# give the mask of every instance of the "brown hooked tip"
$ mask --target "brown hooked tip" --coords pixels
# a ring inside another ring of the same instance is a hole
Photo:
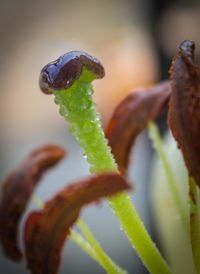
[[[195,179],[196,183],[200,186],[200,145],[199,141],[200,135],[200,69],[194,62],[194,54],[195,46],[194,42],[185,40],[181,44],[177,54],[174,58],[170,70],[171,88],[172,90],[169,107],[168,122],[171,129],[172,133],[178,144],[178,146],[181,150],[190,175]]]
[[[194,57],[194,54],[195,46],[194,42],[189,40],[186,40],[182,42],[179,47],[182,55],[183,55],[188,58],[192,58],[193,61]]]
[[[69,88],[80,76],[82,72],[83,68],[85,68],[93,74],[95,79],[99,79],[104,77],[105,73],[104,69],[102,65],[99,60],[88,54],[84,52],[76,51],[72,51],[61,56],[56,60],[46,65],[42,70],[40,74],[40,78],[39,82],[40,88],[44,93],[51,94],[51,90],[57,89]]]
[[[2,247],[3,252],[11,259],[17,262],[22,259],[22,253],[18,245],[18,239],[19,225],[22,215],[23,215],[28,203],[35,188],[38,184],[44,173],[57,164],[63,159],[65,155],[65,151],[57,145],[49,144],[34,149],[16,169],[10,173],[8,177],[4,181],[1,188],[0,207],[0,243]]]

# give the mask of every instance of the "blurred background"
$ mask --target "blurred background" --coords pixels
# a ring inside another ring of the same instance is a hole
[[[197,56],[199,56],[200,42],[199,28],[200,24],[200,9],[197,1],[122,0],[99,1],[95,0],[54,1],[6,0],[0,2],[0,31],[1,35],[0,56],[1,63],[0,70],[0,87],[1,91],[0,104],[0,144],[1,148],[0,167],[0,176],[1,182],[11,168],[15,167],[32,148],[45,143],[55,143],[64,147],[69,153],[67,159],[60,164],[58,168],[49,172],[35,192],[45,200],[64,185],[89,174],[89,168],[76,141],[69,135],[66,122],[58,114],[58,107],[54,104],[52,96],[47,96],[41,93],[38,86],[38,76],[42,67],[62,54],[71,50],[78,50],[85,51],[97,57],[104,65],[107,77],[94,83],[95,92],[94,97],[104,128],[118,102],[136,88],[143,86],[149,86],[160,80],[168,78],[168,71],[172,56],[174,55],[180,42],[185,39],[195,40],[197,47]],[[104,247],[108,254],[131,273],[147,273],[137,256],[120,229],[118,223],[105,201],[99,206],[91,206],[85,209],[82,215]],[[145,131],[138,139],[133,155],[134,162],[129,171],[129,177],[135,186],[135,191],[131,194],[134,202],[145,224],[153,238],[157,240],[156,233],[153,223],[153,218],[149,204],[149,164],[152,153],[147,134]],[[79,274],[90,273],[99,274],[105,272],[73,243],[69,241],[64,250],[60,273]],[[5,274],[16,273],[27,273],[24,264],[15,264],[8,260],[0,252],[0,273]],[[26,213],[35,206],[31,202]],[[23,219],[21,226],[23,228]]]

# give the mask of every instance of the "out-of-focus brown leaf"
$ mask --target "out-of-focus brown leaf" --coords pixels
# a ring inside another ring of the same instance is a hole
[[[27,220],[25,227],[25,246],[27,262],[27,265],[32,274],[53,274],[57,273],[59,268],[61,251],[66,237],[69,236],[70,230],[72,226],[76,221],[83,206],[93,202],[96,202],[105,197],[115,194],[120,191],[128,190],[131,187],[123,177],[116,173],[105,173],[107,174],[96,175],[66,187],[47,203],[42,211],[32,213]]]
[[[18,168],[13,171],[4,181],[2,186],[0,204],[0,241],[2,245],[4,253],[10,258],[17,261],[21,260],[22,254],[19,248],[17,243],[18,233],[18,228],[21,217],[25,210],[28,202],[35,187],[37,185],[43,174],[46,170],[55,165],[63,158],[65,153],[63,149],[55,145],[44,145],[32,151],[28,156],[21,164]]]
[[[193,176],[198,185],[200,186],[200,69],[194,63],[194,52],[195,46],[193,42],[189,41],[184,41],[180,46],[178,54],[174,58],[170,69],[170,73],[172,94],[170,99],[168,121],[174,137],[182,151],[186,165],[191,176]]]
[[[170,93],[170,86],[168,81],[165,81],[148,89],[144,89],[135,91],[130,94],[119,104],[115,110],[113,115],[107,127],[106,131],[106,135],[119,168],[122,174],[126,174],[129,163],[129,158],[132,146],[135,140],[138,135],[147,125],[149,121],[155,119],[161,112],[167,104],[169,99]]]

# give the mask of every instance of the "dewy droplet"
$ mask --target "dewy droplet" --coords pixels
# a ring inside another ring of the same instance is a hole
[[[63,105],[60,105],[59,113],[63,116],[67,116],[68,114],[67,108]]]
[[[89,133],[93,131],[95,126],[95,124],[91,121],[86,122],[84,124],[83,129],[85,133]]]
[[[59,104],[60,102],[59,98],[55,96],[54,100],[55,104]]]
[[[84,98],[84,96],[81,100],[80,104],[79,105],[79,109],[84,110],[89,109],[90,108],[92,104],[91,100],[87,99],[89,98]]]
[[[96,121],[100,121],[101,119],[100,113],[97,113],[96,120]]]

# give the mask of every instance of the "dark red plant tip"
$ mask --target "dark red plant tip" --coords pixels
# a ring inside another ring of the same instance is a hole
[[[90,71],[98,78],[103,78],[105,74],[104,69],[101,63],[97,59],[90,55],[84,52],[76,51],[72,51],[61,56],[56,60],[46,65],[42,70],[40,74],[40,79],[39,84],[41,89],[44,93],[51,94],[52,88],[57,90],[70,87],[80,76],[82,71],[83,67]]]
[[[62,248],[65,240],[70,235],[70,230],[77,219],[82,208],[88,204],[99,201],[101,199],[115,194],[121,191],[129,190],[131,187],[123,177],[116,173],[108,173],[104,174],[93,176],[66,187],[45,204],[43,211],[32,213],[27,220],[25,227],[25,248],[27,263],[27,265],[32,274],[54,274],[58,273]]]
[[[119,168],[122,174],[126,173],[128,168],[131,148],[136,138],[147,126],[148,122],[154,119],[161,113],[168,102],[170,94],[170,86],[168,80],[152,87],[148,89],[144,89],[135,91],[130,94],[119,104],[115,110],[113,115],[107,127],[106,131],[106,135]]]
[[[196,182],[200,187],[200,141],[199,143],[200,135],[200,68],[194,64],[194,54],[195,44],[190,41],[183,41],[180,46],[178,54],[174,58],[170,70],[171,87],[172,91],[169,107],[168,122],[173,135],[182,151],[184,159],[190,175],[194,177]]]
[[[0,208],[0,241],[2,245],[4,253],[10,258],[16,261],[21,261],[22,255],[17,243],[18,233],[18,228],[20,220],[26,208],[28,202],[35,187],[38,183],[42,176],[44,172],[55,165],[64,157],[65,153],[63,149],[55,145],[44,145],[32,151],[20,165],[7,177],[3,183],[1,191]]]

